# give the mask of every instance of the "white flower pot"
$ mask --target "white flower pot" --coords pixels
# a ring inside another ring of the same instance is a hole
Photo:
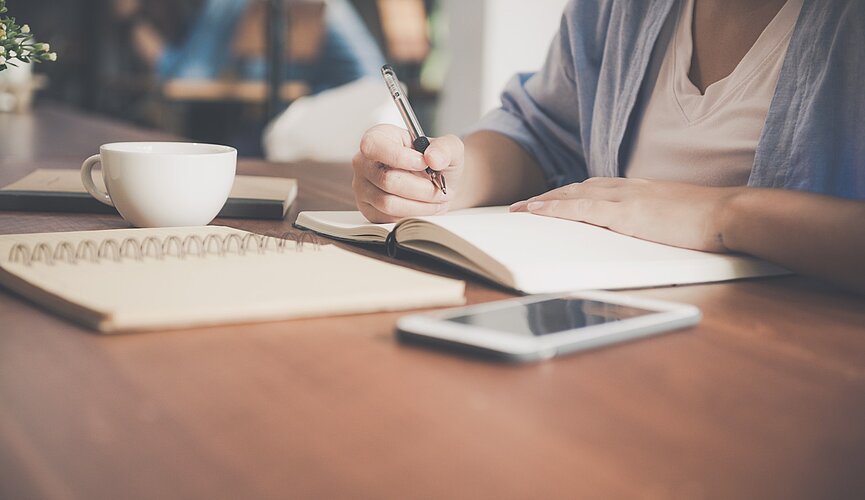
[[[29,88],[32,80],[32,63],[23,63],[16,60],[12,62],[17,66],[7,65],[6,70],[0,71],[0,88],[12,90],[12,89]]]

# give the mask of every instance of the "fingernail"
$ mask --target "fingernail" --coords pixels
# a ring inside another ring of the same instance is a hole
[[[514,212],[524,210],[528,202],[525,200],[524,200],[514,203],[509,207],[509,211]]]
[[[527,205],[527,209],[531,212],[539,210],[543,208],[546,204],[545,202],[541,201],[532,201],[534,202],[529,202]]]

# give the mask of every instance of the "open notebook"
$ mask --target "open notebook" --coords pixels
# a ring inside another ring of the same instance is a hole
[[[11,235],[0,236],[0,284],[79,323],[104,332],[161,329],[225,323],[234,323],[462,304],[464,300],[464,283],[415,271],[343,250],[335,246],[266,237],[226,227],[210,226],[186,228],[138,229]]]
[[[507,207],[490,207],[457,211],[447,215],[407,218],[396,224],[371,224],[358,212],[300,212],[295,225],[335,238],[361,242],[392,242],[394,246],[430,256],[454,265],[507,287],[529,293],[540,293],[587,289],[619,289],[719,281],[750,277],[787,274],[785,269],[747,256],[701,252],[654,243],[619,234],[606,229],[582,223],[524,213],[509,213]]]

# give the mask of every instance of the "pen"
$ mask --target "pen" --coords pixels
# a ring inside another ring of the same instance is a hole
[[[410,104],[406,98],[393,69],[390,65],[384,65],[381,69],[382,76],[395,103],[409,131],[412,142],[413,149],[423,154],[430,144],[429,140],[425,135]],[[444,176],[440,173],[428,167],[424,170],[430,177],[431,182],[446,195],[446,185]]]

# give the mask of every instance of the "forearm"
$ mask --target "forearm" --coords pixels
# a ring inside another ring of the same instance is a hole
[[[462,208],[475,206],[504,205],[538,194],[546,190],[547,186],[541,170],[534,159],[519,145],[502,134],[490,131],[479,131],[464,138],[465,150],[464,171],[460,189],[452,203],[452,208]]]
[[[820,277],[860,292],[865,292],[865,202],[854,201],[788,190],[748,188],[731,197],[723,210],[722,234],[724,246],[729,249],[754,255],[779,264],[798,273]]]

